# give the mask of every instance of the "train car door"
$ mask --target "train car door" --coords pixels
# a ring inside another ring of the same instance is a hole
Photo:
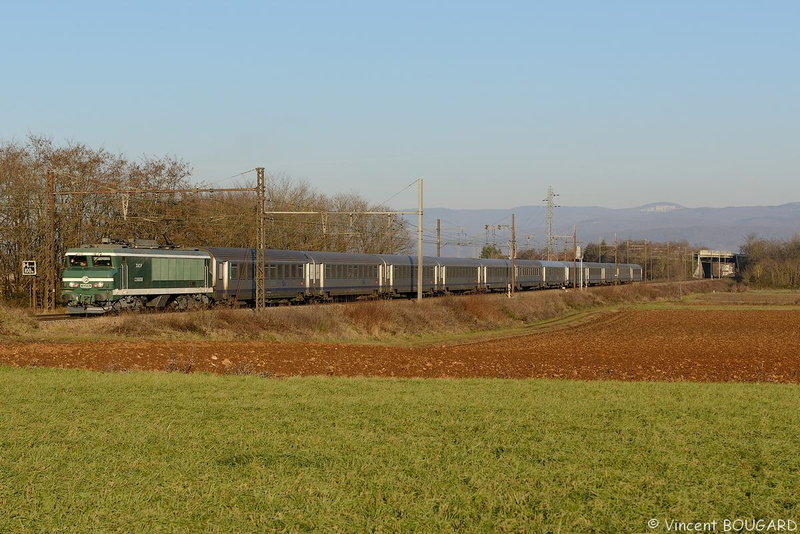
[[[395,288],[394,281],[394,265],[384,263],[384,266],[386,279],[386,283],[387,291],[391,292]]]
[[[319,263],[314,263],[314,284],[315,288],[319,293],[323,292],[325,288],[324,271],[324,264]]]
[[[313,272],[314,268],[314,264],[307,262],[303,264],[303,282],[305,289],[305,293],[309,294],[313,293],[314,285]]]
[[[128,289],[128,271],[127,262],[125,257],[122,257],[120,264],[120,282],[121,286],[120,289]]]
[[[229,261],[222,261],[217,263],[217,275],[219,284],[219,288],[223,291],[227,291],[229,284],[229,278],[228,274],[229,270]]]
[[[387,265],[385,260],[381,260],[381,262],[378,266],[378,292],[382,294],[388,290],[389,282]]]

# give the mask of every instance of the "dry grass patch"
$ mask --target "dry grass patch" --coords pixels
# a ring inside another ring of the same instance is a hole
[[[533,291],[518,293],[511,300],[502,294],[455,296],[426,299],[420,303],[414,300],[371,301],[338,304],[272,307],[258,313],[250,309],[218,309],[177,313],[153,313],[131,314],[87,320],[91,328],[76,329],[74,324],[53,324],[39,325],[24,313],[0,308],[0,318],[10,318],[0,322],[0,335],[43,339],[72,340],[109,337],[116,338],[194,340],[200,339],[225,340],[348,341],[406,341],[519,328],[603,307],[677,300],[694,293],[729,294],[738,287],[733,282],[717,280],[666,284],[642,284],[589,288],[584,291],[570,290]]]
[[[0,336],[10,336],[15,337],[29,335],[37,331],[39,326],[35,319],[30,316],[28,312],[21,310],[0,306]]]

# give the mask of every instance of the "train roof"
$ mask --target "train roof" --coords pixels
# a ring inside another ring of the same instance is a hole
[[[543,267],[551,267],[551,268],[572,266],[574,262],[570,261],[557,261],[539,260],[539,264]]]
[[[462,258],[423,256],[423,266],[430,265],[438,265],[445,264],[448,266],[464,266],[468,267],[475,266],[506,266],[510,264],[510,260],[500,259]],[[403,255],[379,254],[378,256],[384,261],[389,264],[396,265],[417,265],[419,258],[415,255]]]
[[[85,245],[67,249],[65,256],[86,255],[95,256],[99,255],[116,256],[163,257],[161,256],[174,257],[190,257],[209,258],[209,253],[201,249],[191,248],[150,248],[128,247],[123,245],[113,244],[100,244],[96,245]]]
[[[354,264],[366,264],[373,265],[381,263],[381,256],[374,254],[350,253],[306,251],[305,253],[308,258],[318,263],[327,263],[332,262]]]
[[[254,261],[257,251],[253,248],[211,247],[186,248],[182,247],[137,246],[124,243],[105,243],[103,244],[91,244],[70,248],[66,252],[66,256],[83,255],[93,255],[157,257],[207,258],[211,256],[220,261]],[[378,264],[382,263],[415,266],[418,259],[416,255],[393,254],[373,254],[265,249],[265,256],[268,262],[290,262],[303,263],[309,261],[324,263]],[[475,266],[500,267],[508,267],[512,262],[508,259],[458,258],[423,256],[423,265],[442,265],[471,267]],[[554,268],[573,267],[573,261],[553,261],[516,259],[516,266],[536,266]],[[641,265],[624,263],[605,263],[583,262],[587,264],[609,268],[615,267],[641,269]]]
[[[255,261],[257,250],[253,248],[212,247],[204,248],[219,261],[229,261],[237,262]],[[265,249],[265,257],[268,262],[296,262],[300,263],[308,261],[307,253],[299,251],[272,249]]]

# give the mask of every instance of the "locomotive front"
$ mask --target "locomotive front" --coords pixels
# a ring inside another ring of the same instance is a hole
[[[104,314],[113,307],[113,291],[118,274],[118,266],[114,264],[118,257],[100,251],[80,249],[69,249],[66,254],[67,265],[62,278],[62,299],[67,308],[67,312],[71,314]]]

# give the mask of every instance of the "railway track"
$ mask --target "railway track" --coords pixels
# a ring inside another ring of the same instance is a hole
[[[65,321],[78,319],[85,318],[79,315],[69,315],[65,313],[61,314],[34,315],[34,319],[39,322],[50,322]]]

